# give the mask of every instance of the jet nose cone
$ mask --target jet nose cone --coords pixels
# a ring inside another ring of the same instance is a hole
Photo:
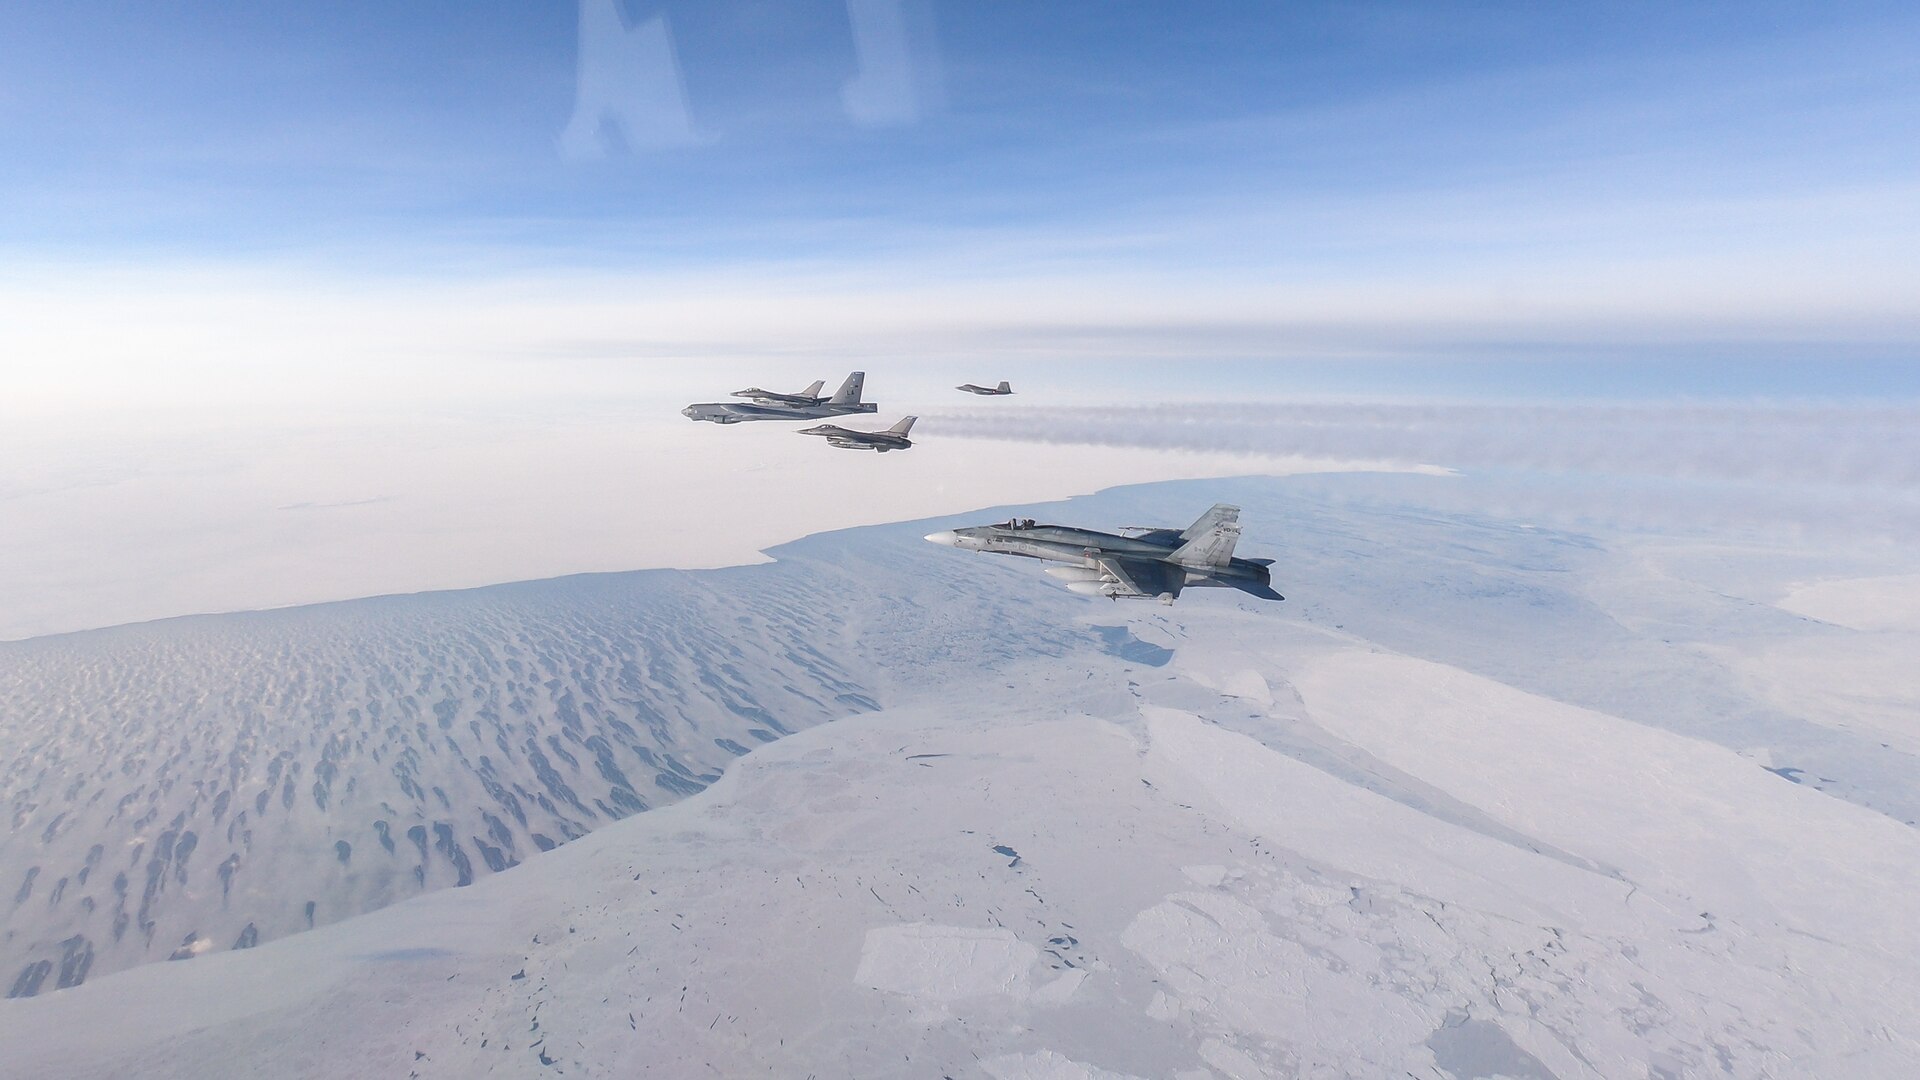
[[[951,547],[958,546],[959,536],[955,531],[947,530],[928,534],[923,538],[928,542]]]
[[[694,410],[692,406],[689,406],[681,410],[681,415],[690,418],[692,418],[694,414]]]

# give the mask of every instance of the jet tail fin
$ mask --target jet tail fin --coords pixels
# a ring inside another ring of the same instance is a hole
[[[1226,566],[1230,561],[1240,533],[1238,521],[1239,508],[1226,504],[1218,504],[1204,514],[1191,526],[1179,535],[1186,542],[1171,554],[1170,559],[1176,563],[1189,566]]]
[[[916,421],[917,416],[907,416],[888,429],[888,433],[903,436],[908,435]]]
[[[1005,394],[1011,394],[1010,382],[1005,380],[1001,380],[997,387],[998,392]]]
[[[864,372],[855,371],[851,373],[833,396],[830,403],[836,405],[855,405],[860,404],[864,385]]]
[[[818,397],[824,387],[824,380],[816,380],[797,396],[812,397]]]

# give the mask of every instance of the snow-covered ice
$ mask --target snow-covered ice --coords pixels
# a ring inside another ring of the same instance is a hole
[[[56,814],[106,802],[121,757],[89,771],[70,764],[145,729],[174,772],[129,774],[139,813],[206,815],[221,789],[249,799],[278,753],[317,762],[328,732],[300,739],[293,719],[220,727],[240,687],[301,656],[308,686],[340,686],[333,721],[376,697],[361,671],[394,670],[401,698],[424,676],[525,701],[502,715],[498,768],[530,792],[550,792],[526,760],[550,735],[577,763],[542,752],[560,782],[608,799],[587,742],[645,702],[663,723],[605,745],[622,772],[754,722],[732,710],[697,711],[710,695],[776,716],[791,735],[688,763],[699,790],[654,793],[646,813],[576,815],[578,839],[538,854],[510,824],[519,866],[239,951],[218,938],[188,961],[146,964],[0,1004],[0,1059],[25,1076],[385,1075],[1147,1077],[1372,1076],[1908,1076],[1920,1074],[1920,777],[1910,748],[1796,710],[1725,659],[1728,651],[1903,634],[1812,619],[1774,603],[1808,579],[1806,552],[1725,546],[1708,579],[1660,539],[1532,528],[1369,497],[1357,476],[1337,499],[1302,481],[1254,480],[1123,488],[1039,514],[1100,524],[1180,519],[1215,496],[1243,504],[1247,554],[1274,556],[1286,605],[1199,592],[1172,608],[1087,603],[1021,566],[920,544],[927,522],[863,529],[791,544],[771,566],[688,575],[621,575],[396,602],[392,630],[352,605],[285,614],[317,651],[262,650],[257,673],[219,682],[209,662],[184,669],[211,689],[156,696],[169,710],[74,708],[7,792],[15,816],[0,869],[18,875],[22,851],[69,884],[50,910],[43,880],[7,916],[8,941],[60,942],[48,912],[101,892],[66,865],[88,849],[66,829],[119,837],[100,814],[45,832]],[[272,901],[297,916],[306,895],[339,896],[364,863],[447,875],[447,859],[370,846],[358,806],[383,800],[471,846],[465,809],[492,806],[481,787],[396,803],[367,733],[348,739],[325,814],[302,789],[273,840],[315,864]],[[11,722],[22,723],[41,664],[97,674],[82,687],[143,683],[182,656],[243,657],[266,623],[228,631],[215,619],[34,643],[4,659]],[[464,710],[445,731],[422,706],[415,776],[456,779],[481,750]],[[201,857],[224,856],[224,831],[199,830],[185,888],[166,875],[164,910],[211,918]],[[432,645],[483,609],[499,670],[456,668]],[[591,674],[636,648],[659,659],[624,696]],[[328,861],[326,839],[356,835],[352,866]],[[578,722],[559,722],[558,694],[571,690]],[[546,673],[510,678],[509,657]]]
[[[1896,629],[1920,631],[1920,574],[1834,579],[1796,585],[1776,603],[1784,609],[1839,625],[1866,631]]]
[[[1032,973],[1041,956],[1038,947],[1019,940],[1012,931],[1002,927],[987,929],[919,923],[879,927],[868,931],[855,978],[862,985],[919,999],[944,1002],[985,995],[1002,995],[1023,1001],[1035,997]]]

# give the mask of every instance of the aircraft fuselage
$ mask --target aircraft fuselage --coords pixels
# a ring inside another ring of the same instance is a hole
[[[875,413],[878,405],[871,403],[837,404],[826,402],[815,405],[765,405],[744,403],[699,403],[690,405],[681,410],[683,415],[692,420],[728,424],[749,421],[774,420],[810,420],[841,416]]]
[[[967,527],[929,535],[927,540],[966,550],[1012,555],[1090,568],[1097,567],[1100,556],[1164,563],[1185,570],[1185,585],[1196,586],[1241,587],[1241,583],[1268,585],[1269,573],[1266,564],[1235,558],[1221,566],[1185,566],[1173,559],[1182,542],[1172,530],[1155,530],[1173,536],[1170,541],[1055,525],[1036,524],[1031,526],[997,525]]]

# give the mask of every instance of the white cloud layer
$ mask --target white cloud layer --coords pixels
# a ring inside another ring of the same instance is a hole
[[[1617,525],[1653,527],[1783,527],[1815,534],[1843,532],[1884,540],[1920,536],[1920,405],[1451,405],[1314,403],[1009,409],[992,413],[973,410],[935,417],[952,434],[982,438],[1169,450],[1200,448],[1249,454],[1324,456],[1431,465],[1474,472],[1523,473],[1503,479],[1496,492],[1476,485],[1453,496],[1464,504],[1495,497],[1505,510]]]
[[[1863,529],[1878,535],[1920,535],[1920,410],[1903,405],[1855,408],[1155,405],[1150,408],[952,408],[954,383],[1012,378],[1025,401],[1161,401],[1170,380],[1185,401],[1277,393],[1283,357],[1379,357],[1481,339],[1623,340],[1664,324],[1668,340],[1709,340],[1730,325],[1783,342],[1821,333],[1832,292],[1757,319],[1706,304],[1695,316],[1663,277],[1620,284],[1650,303],[1565,291],[1544,309],[1503,301],[1492,276],[1456,286],[1345,281],[1298,287],[1270,280],[1226,288],[1130,273],[964,280],[902,265],[900,274],[763,267],[702,276],[590,274],[371,282],[284,271],[248,275],[220,267],[0,272],[0,637],[146,618],[599,570],[741,562],[765,546],[822,529],[1060,496],[1130,481],[1299,469],[1303,461],[1531,470],[1535,495],[1612,524],[1698,519],[1710,504],[1723,523]],[[865,367],[885,420],[917,412],[923,444],[904,462],[853,462],[775,433],[708,431],[679,420],[677,409],[745,385],[795,388]],[[1612,493],[1567,494],[1570,473],[1613,476]],[[1868,303],[1890,326],[1910,321],[1911,296]],[[711,523],[704,541],[683,524],[694,514]],[[1033,441],[1077,446],[1034,453]]]

